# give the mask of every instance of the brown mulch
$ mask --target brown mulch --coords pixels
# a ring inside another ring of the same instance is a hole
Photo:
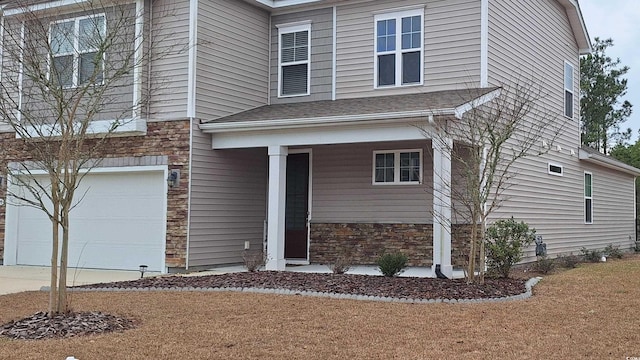
[[[100,312],[81,312],[65,314],[61,314],[49,317],[46,312],[39,312],[31,316],[16,321],[12,321],[0,327],[0,335],[11,339],[32,340],[36,340],[58,338],[66,338],[85,335],[94,335],[112,332],[121,332],[134,327],[134,323],[132,320]]]
[[[364,275],[265,271],[258,272],[245,272],[203,276],[164,276],[128,281],[80,286],[80,288],[156,289],[189,288],[199,289],[220,288],[242,288],[285,289],[296,291],[345,294],[420,300],[431,299],[477,299],[498,298],[521,294],[526,291],[525,285],[526,279],[487,279],[483,285],[467,284],[465,280],[445,280],[430,278],[400,277],[391,277]]]

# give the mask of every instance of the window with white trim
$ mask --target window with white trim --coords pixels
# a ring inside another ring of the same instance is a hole
[[[559,176],[563,176],[563,167],[564,166],[551,163],[548,163],[548,173],[552,175]]]
[[[104,14],[100,14],[56,21],[51,23],[49,37],[51,53],[50,74],[55,77],[61,86],[69,88],[90,82],[98,84],[103,83],[104,73],[104,54],[100,52],[100,44],[103,40],[106,32],[106,22]]]
[[[423,30],[424,26],[423,21],[424,9],[410,10],[386,14],[375,15],[375,63],[374,88],[383,87],[423,84],[423,45],[424,41]]]
[[[417,184],[421,183],[422,175],[422,149],[409,149],[411,150],[378,151],[374,151],[373,156],[373,184]]]
[[[584,204],[585,208],[584,213],[584,218],[585,224],[593,224],[593,197],[592,174],[585,171],[584,176]]]
[[[573,118],[574,108],[574,67],[570,63],[565,61],[564,66],[564,115],[569,118]]]
[[[278,26],[279,38],[279,72],[278,93],[280,97],[295,96],[302,96],[310,94],[310,65],[311,43],[311,22],[305,22],[294,25],[284,25]]]

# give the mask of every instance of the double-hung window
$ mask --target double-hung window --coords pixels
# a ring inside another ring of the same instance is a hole
[[[564,66],[564,114],[566,117],[573,118],[574,106],[574,67],[569,63],[565,61]]]
[[[278,84],[279,96],[283,97],[290,96],[302,96],[310,94],[310,65],[311,43],[311,22],[304,22],[295,24],[277,26],[279,34],[279,80]]]
[[[422,177],[422,150],[418,149],[410,150],[380,151],[374,151],[373,158],[373,184],[420,184]]]
[[[423,80],[423,17],[424,9],[418,9],[385,14],[375,15],[375,69],[374,84],[375,88],[382,87],[422,84]]]
[[[75,87],[88,82],[99,84],[103,82],[104,72],[104,56],[99,50],[106,31],[106,23],[105,16],[101,14],[57,21],[50,24],[50,43],[51,53],[50,76],[65,88]]]
[[[584,213],[584,218],[585,224],[593,224],[593,196],[592,191],[593,193],[592,182],[592,174],[585,171],[584,176],[584,204],[585,208]]]

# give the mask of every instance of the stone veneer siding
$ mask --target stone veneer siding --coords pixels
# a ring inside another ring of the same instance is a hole
[[[148,122],[146,135],[119,136],[108,139],[105,144],[104,159],[99,166],[108,167],[148,165],[167,165],[169,169],[180,169],[180,183],[178,187],[168,189],[168,196],[166,242],[166,266],[172,268],[182,268],[186,267],[188,206],[190,139],[190,122],[186,120],[165,122]],[[30,160],[29,154],[22,149],[21,140],[15,138],[15,133],[0,133],[0,177],[5,177],[8,163]],[[5,217],[6,206],[0,206],[0,259],[4,259]],[[0,185],[0,198],[6,199],[6,189]]]
[[[433,224],[402,224],[380,223],[312,223],[310,230],[310,263],[330,264],[334,262],[336,258],[343,256],[349,257],[353,265],[370,265],[375,264],[377,258],[383,253],[400,251],[408,256],[408,266],[431,266],[433,261]],[[453,225],[452,232],[452,262],[455,267],[462,267],[466,261],[468,237],[469,236],[468,225]]]

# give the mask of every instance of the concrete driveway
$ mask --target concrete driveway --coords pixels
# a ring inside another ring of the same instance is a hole
[[[40,290],[41,287],[50,285],[50,267],[26,266],[0,266],[0,295],[27,291]],[[108,282],[139,279],[140,273],[136,271],[96,270],[92,269],[68,268],[67,285],[69,286]],[[148,275],[157,275],[154,273],[145,273],[145,277]]]

